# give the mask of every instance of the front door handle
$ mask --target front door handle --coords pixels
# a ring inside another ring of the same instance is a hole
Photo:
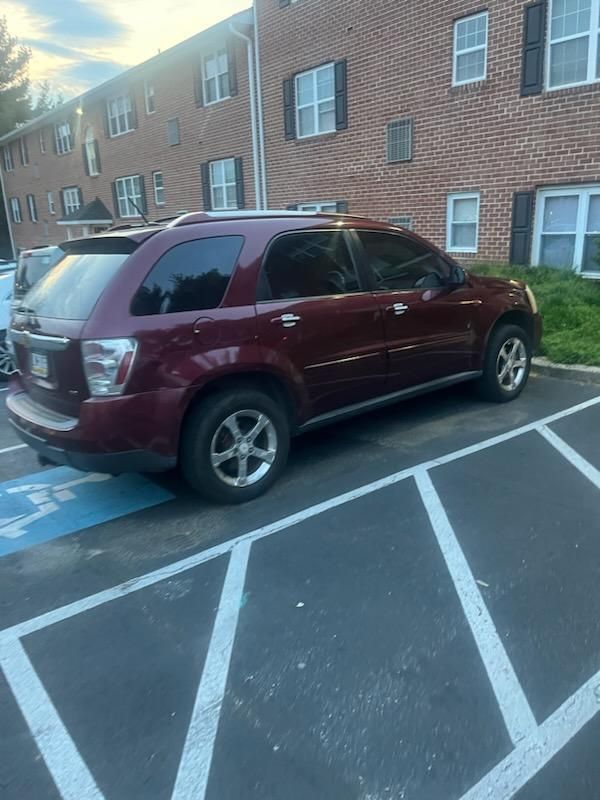
[[[277,323],[282,324],[285,328],[293,327],[299,322],[301,321],[301,317],[291,313],[286,313],[278,317],[271,319],[271,323]]]
[[[387,311],[393,311],[395,315],[400,316],[404,314],[409,310],[409,306],[403,303],[396,303],[388,307]]]

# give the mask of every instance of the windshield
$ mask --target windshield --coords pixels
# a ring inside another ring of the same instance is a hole
[[[100,296],[129,254],[125,253],[95,253],[91,254],[69,253],[50,271],[35,286],[23,299],[21,307],[29,313],[33,313],[39,316],[60,319],[87,320]]]
[[[57,255],[49,254],[40,255],[22,256],[18,265],[15,280],[15,288],[21,294],[23,294],[31,289],[41,278],[45,276],[61,254],[59,250]]]

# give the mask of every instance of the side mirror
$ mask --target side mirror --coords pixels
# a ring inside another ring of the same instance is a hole
[[[450,274],[448,280],[448,286],[454,287],[463,286],[466,282],[466,275],[465,270],[461,267],[457,265],[451,265]]]

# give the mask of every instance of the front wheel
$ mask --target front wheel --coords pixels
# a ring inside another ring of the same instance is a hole
[[[7,331],[0,331],[0,379],[6,380],[17,371],[14,355],[7,338]]]
[[[193,410],[184,427],[181,448],[181,467],[187,482],[196,490],[212,501],[228,503],[242,503],[259,496],[271,486],[283,471],[288,455],[290,436],[288,419],[284,411],[270,396],[252,389],[238,389],[208,396]]]
[[[479,381],[479,392],[485,399],[495,402],[507,402],[518,397],[523,390],[527,382],[531,365],[531,344],[525,331],[517,325],[502,325],[491,336],[486,353],[483,374]]]

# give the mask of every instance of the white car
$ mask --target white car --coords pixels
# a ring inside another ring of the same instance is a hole
[[[14,281],[15,271],[0,272],[0,378],[7,378],[16,371],[16,366],[11,346],[7,338],[7,332],[10,326],[11,312],[11,303],[13,295]]]

